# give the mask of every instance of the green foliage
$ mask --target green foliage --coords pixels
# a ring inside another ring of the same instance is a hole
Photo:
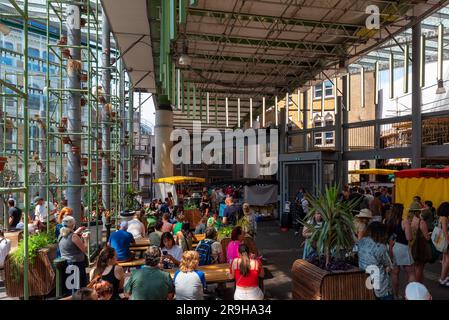
[[[56,240],[54,228],[49,230],[49,233],[43,232],[38,233],[29,237],[28,242],[28,251],[29,263],[31,266],[34,262],[39,250],[48,246],[52,244],[56,243]],[[25,260],[25,243],[23,238],[19,243],[17,249],[11,253],[11,260],[13,268],[13,277],[17,280],[23,272],[23,267]]]
[[[124,200],[124,210],[127,211],[133,211],[138,209],[139,208],[139,204],[135,197],[140,194],[131,187],[129,187],[125,195]]]
[[[346,253],[352,251],[354,243],[354,237],[355,227],[353,221],[352,211],[358,203],[359,199],[355,199],[347,202],[341,202],[339,198],[339,186],[326,187],[325,193],[321,193],[316,197],[307,197],[311,208],[304,220],[299,221],[306,229],[313,230],[310,239],[311,243],[316,243],[317,252],[324,254],[327,266],[330,262],[331,254],[335,254],[336,258],[343,259]],[[321,228],[316,228],[307,222],[313,218],[316,213],[320,213],[323,221]]]
[[[232,226],[221,226],[217,232],[218,236],[217,238],[220,240],[226,238],[230,238],[231,236],[232,230],[237,226],[241,226],[243,230],[249,225],[249,221],[243,217],[242,218],[238,220],[235,226],[231,225]]]

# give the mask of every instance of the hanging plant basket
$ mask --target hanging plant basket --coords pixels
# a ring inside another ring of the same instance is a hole
[[[63,48],[62,50],[61,48],[61,53],[63,57],[63,58],[70,59],[71,59],[72,55],[71,57],[70,50],[67,48]]]
[[[87,82],[88,78],[87,74],[80,74],[79,78],[81,82]]]
[[[57,129],[59,133],[64,133],[65,131],[65,127],[63,126],[58,126]]]
[[[81,151],[80,147],[76,146],[72,146],[71,151],[76,154],[76,153],[80,153],[80,149]]]
[[[61,36],[59,42],[58,40],[58,45],[66,45],[67,43],[67,36]]]
[[[110,114],[112,110],[112,104],[108,103],[106,104],[105,104],[103,108],[104,108],[105,113]]]
[[[65,144],[71,144],[71,140],[70,137],[66,136],[62,137],[62,142]]]
[[[3,171],[6,164],[8,160],[8,158],[6,157],[0,157],[0,172],[2,172]]]

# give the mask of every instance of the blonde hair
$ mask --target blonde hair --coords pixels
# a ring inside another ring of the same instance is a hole
[[[73,233],[73,227],[75,226],[76,222],[76,220],[71,216],[66,216],[62,221],[63,226],[60,231],[60,235],[63,237],[64,237],[68,236],[72,231]]]
[[[180,263],[180,267],[179,268],[181,272],[191,272],[195,270],[198,267],[199,263],[199,256],[198,252],[194,251],[185,251],[183,254],[182,259]]]

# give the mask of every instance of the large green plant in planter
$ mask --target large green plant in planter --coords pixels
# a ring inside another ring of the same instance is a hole
[[[217,239],[220,241],[225,238],[230,238],[231,236],[232,230],[237,226],[243,227],[241,228],[244,229],[249,225],[249,221],[248,221],[244,218],[242,218],[238,220],[235,226],[224,226],[220,227],[217,233]]]
[[[55,230],[53,228],[49,230],[49,233],[43,232],[38,233],[30,236],[28,240],[28,250],[29,264],[32,265],[36,258],[40,249],[47,247],[52,244],[56,243]],[[18,244],[17,249],[12,252],[11,255],[12,268],[13,272],[12,274],[14,279],[18,281],[23,272],[23,267],[25,259],[25,243],[23,238]]]
[[[332,257],[339,261],[343,261],[347,253],[351,252],[354,244],[354,235],[355,229],[352,212],[360,200],[356,199],[349,201],[340,201],[339,196],[340,194],[338,186],[330,186],[326,188],[324,193],[319,192],[317,197],[310,196],[306,199],[309,201],[310,209],[304,220],[300,220],[300,223],[310,230],[314,230],[309,240],[316,244],[316,250],[320,258],[324,256],[325,260],[325,267],[328,268]],[[322,218],[322,224],[321,228],[316,228],[307,222],[312,219],[316,213],[320,213]]]
[[[124,209],[125,213],[126,211],[128,212],[136,210],[139,208],[139,204],[137,200],[135,198],[138,194],[139,196],[139,192],[135,191],[132,187],[129,187],[124,197]]]

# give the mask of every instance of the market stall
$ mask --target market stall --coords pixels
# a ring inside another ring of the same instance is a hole
[[[359,183],[351,183],[351,185],[359,185],[362,187],[393,187],[394,175],[398,170],[372,168],[371,168],[370,169],[366,169],[350,170],[347,174],[354,175],[368,175],[372,177],[381,176],[387,176],[390,182],[388,182],[376,181],[376,178],[372,178],[369,182]]]
[[[250,204],[250,209],[257,215],[264,219],[277,218],[278,186],[278,180],[258,179],[239,179],[241,180],[222,181],[211,184],[210,187],[217,187],[225,189],[232,189],[242,191],[238,193],[241,195],[238,200],[242,203],[246,203]]]
[[[449,167],[445,167],[444,169],[434,169],[426,168],[403,170],[395,173],[395,188],[394,190],[395,202],[404,204],[405,208],[409,206],[414,196],[420,196],[423,201],[431,200],[436,208],[444,201],[448,201],[449,189]]]
[[[182,199],[184,204],[184,214],[187,221],[189,221],[191,228],[195,228],[201,219],[201,213],[199,208],[199,204],[197,200],[200,196],[205,179],[200,177],[180,176],[173,176],[171,177],[166,177],[153,180],[154,186],[154,198],[159,198],[164,199],[169,196],[169,192],[173,197],[174,203],[179,205],[179,200]],[[187,189],[189,189],[189,195],[186,197]]]

